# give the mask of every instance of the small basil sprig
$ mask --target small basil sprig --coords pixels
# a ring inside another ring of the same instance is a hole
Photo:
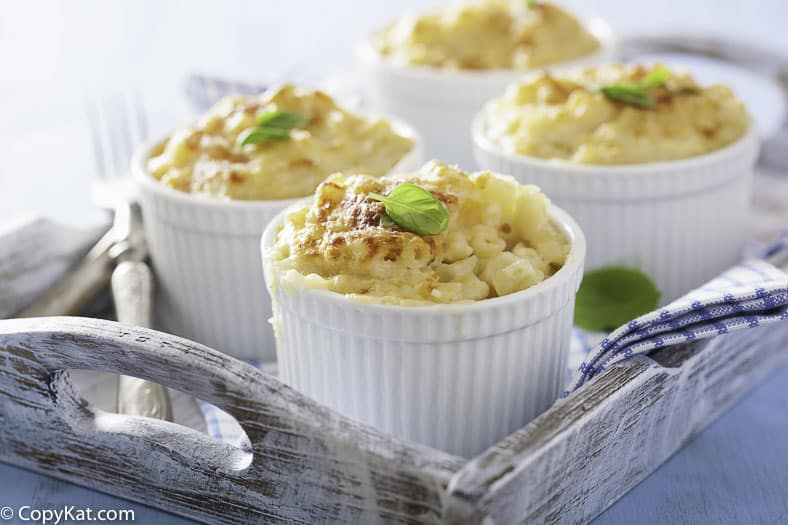
[[[583,280],[577,294],[574,316],[574,324],[583,329],[594,331],[611,331],[639,316],[654,310],[659,305],[660,291],[649,277],[637,269],[620,266],[609,266],[584,273]]]
[[[660,67],[649,73],[646,77],[641,83],[641,87],[645,89],[653,88],[663,86],[671,76],[670,70],[664,67]]]
[[[257,119],[257,123],[258,127],[269,128],[288,129],[305,126],[311,119],[310,117],[296,113],[281,111],[269,111],[260,115]]]
[[[643,108],[652,108],[656,106],[656,100],[646,91],[649,89],[659,87],[664,85],[670,77],[671,73],[667,68],[661,67],[649,73],[643,81],[639,85],[625,84],[613,84],[602,86],[599,91],[612,100]]]
[[[405,229],[421,235],[436,235],[444,231],[448,227],[449,217],[447,209],[440,200],[427,190],[415,184],[409,183],[403,183],[396,187],[386,196],[375,193],[369,193],[368,197],[384,204],[386,212],[386,217],[401,227]],[[382,218],[381,223],[386,224],[386,220]]]
[[[251,144],[255,145],[274,140],[290,140],[290,129],[305,126],[311,120],[310,117],[295,113],[283,111],[269,111],[260,115],[257,119],[257,127],[246,130],[240,134],[238,140],[240,146],[245,146]]]
[[[610,99],[614,101],[625,103],[634,106],[644,108],[651,108],[655,107],[656,103],[655,99],[642,88],[638,86],[622,84],[613,84],[600,87],[600,92]]]

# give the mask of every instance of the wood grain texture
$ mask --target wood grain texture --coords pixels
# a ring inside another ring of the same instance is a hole
[[[640,357],[608,371],[576,394],[557,404],[535,421],[468,463],[451,481],[449,491],[455,501],[450,504],[449,521],[459,523],[491,521],[495,523],[584,523],[596,516],[648,475],[678,449],[766,376],[788,360],[788,322],[759,329],[744,331],[658,352],[651,358]]]
[[[134,328],[107,321],[73,318],[0,320],[0,459],[87,486],[212,523],[267,522],[311,523],[317,517],[327,521],[362,522],[380,519],[408,523],[438,523],[444,515],[446,482],[465,463],[460,459],[422,447],[401,442],[327,410],[256,369],[196,343],[143,328]],[[102,413],[83,403],[75,394],[68,379],[67,368],[82,368],[135,376],[169,386],[212,403],[230,412],[240,423],[252,442],[254,458],[247,468],[243,451],[185,427],[157,420]]]
[[[0,321],[0,456],[2,460],[210,523],[281,521],[306,524],[318,520],[363,523],[378,521],[410,523],[583,523],[593,518],[648,474],[767,374],[788,360],[788,324],[779,324],[671,349],[612,368],[587,387],[556,406],[535,421],[470,462],[419,446],[404,443],[325,409],[262,372],[195,343],[150,330],[76,317]],[[252,443],[254,456],[248,468],[244,452],[193,430],[157,420],[102,413],[83,403],[73,392],[65,368],[95,369],[141,377],[198,396],[230,412],[242,424]]]

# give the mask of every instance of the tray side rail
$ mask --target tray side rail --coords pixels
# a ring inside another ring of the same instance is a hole
[[[332,412],[255,368],[196,343],[153,330],[90,318],[54,318],[0,320],[0,460],[209,523],[267,522],[312,523],[320,519],[335,522],[365,522],[381,520],[406,523],[437,523],[444,519],[447,483],[466,461],[425,447],[404,442]],[[136,377],[168,386],[216,405],[236,418],[252,443],[251,462],[248,452],[183,426],[159,420],[106,413],[92,407],[78,396],[69,380],[68,369],[97,370]]]
[[[650,358],[641,356],[612,368],[581,390],[559,403],[525,427],[470,461],[450,482],[447,521],[454,523],[584,523],[593,519],[646,477],[688,441],[766,377],[788,361],[788,322],[752,330],[748,330],[659,351]]]

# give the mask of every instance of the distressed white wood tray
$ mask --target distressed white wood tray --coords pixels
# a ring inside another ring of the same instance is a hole
[[[584,523],[601,513],[771,372],[788,362],[788,322],[667,349],[614,366],[586,387],[474,459],[467,460],[399,440],[330,411],[263,372],[202,345],[156,331],[86,317],[0,320],[0,460],[209,523],[287,522],[518,523]],[[226,410],[240,422],[252,443],[252,456],[184,424],[110,414],[85,401],[74,390],[69,370],[93,370],[135,376],[160,383],[182,393],[182,399],[201,398]],[[7,284],[0,290],[18,304],[32,293],[30,267],[0,267]]]

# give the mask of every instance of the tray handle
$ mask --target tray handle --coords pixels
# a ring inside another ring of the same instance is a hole
[[[328,506],[357,517],[372,508],[402,512],[406,504],[436,517],[443,512],[442,500],[447,482],[465,461],[438,451],[399,440],[333,412],[255,368],[197,343],[152,330],[92,318],[52,318],[0,320],[0,374],[5,375],[0,403],[0,459],[90,485],[97,480],[96,488],[151,503],[151,489],[163,499],[159,506],[184,512],[185,496],[196,507],[188,515],[250,517],[251,508],[273,512],[269,516],[291,517]],[[91,408],[78,397],[68,379],[67,369],[87,369],[129,375],[177,389],[218,406],[236,418],[249,437],[254,456],[251,460],[241,449],[216,440],[199,431],[160,420],[105,413]],[[309,496],[288,490],[297,479],[309,480]],[[147,493],[132,493],[147,486]]]

